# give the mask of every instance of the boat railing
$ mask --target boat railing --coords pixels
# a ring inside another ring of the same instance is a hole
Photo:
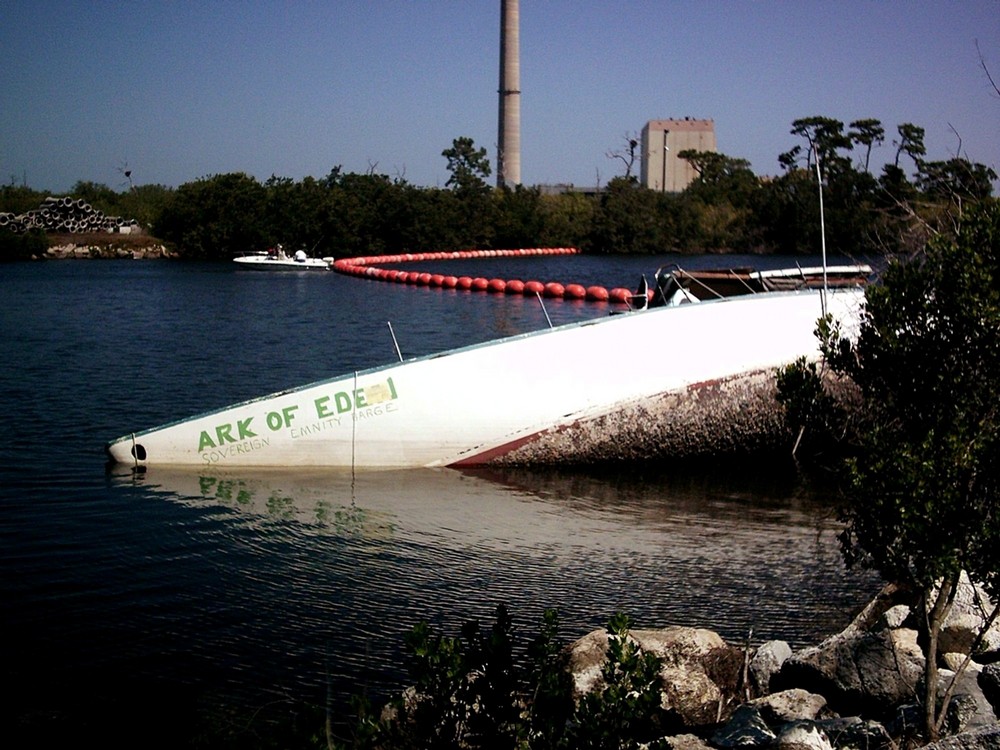
[[[796,262],[795,267],[761,271],[750,268],[728,268],[688,271],[676,264],[672,264],[658,268],[652,306],[671,306],[682,303],[768,292],[865,286],[871,277],[872,269],[866,264],[801,268]]]
[[[685,301],[690,302],[710,298],[722,299],[737,294],[751,294],[761,291],[747,282],[748,270],[730,269],[696,272],[689,272],[676,263],[657,268],[653,305],[658,306],[679,304],[671,301],[678,292],[682,293]],[[721,291],[709,282],[721,282],[734,286],[734,290]]]

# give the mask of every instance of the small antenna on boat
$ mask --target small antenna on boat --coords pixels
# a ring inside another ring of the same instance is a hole
[[[351,418],[352,422],[351,427],[351,494],[352,506],[356,498],[356,434],[358,422],[356,411],[351,411]],[[356,394],[358,389],[358,373],[356,369],[353,374],[353,393]]]
[[[387,321],[387,323],[397,356],[400,362],[404,361],[403,360],[399,346],[392,327],[391,321]]]
[[[540,293],[538,292],[535,293],[547,322],[550,329],[553,328],[552,322],[547,312],[544,302]]]
[[[823,198],[822,176],[820,166],[820,158],[816,144],[814,142],[813,147],[813,151],[815,158],[815,165],[817,176],[819,195],[819,206],[821,237],[822,266],[823,270],[823,286],[821,292],[821,307],[823,318],[827,313],[826,297],[827,293],[827,268],[826,249],[825,224]]]

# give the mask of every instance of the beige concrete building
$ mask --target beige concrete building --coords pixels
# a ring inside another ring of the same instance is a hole
[[[716,141],[713,120],[686,118],[682,120],[654,120],[647,122],[642,131],[641,184],[652,190],[668,192],[679,192],[684,190],[698,175],[686,160],[678,158],[680,151],[691,150],[716,152]]]

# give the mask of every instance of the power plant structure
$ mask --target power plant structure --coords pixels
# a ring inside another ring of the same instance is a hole
[[[650,189],[663,192],[681,192],[696,178],[697,174],[689,162],[678,157],[679,153],[686,150],[715,152],[717,147],[713,119],[678,119],[651,120],[642,128],[641,163],[641,184]],[[519,0],[501,0],[498,137],[496,167],[498,187],[512,187],[521,184],[521,144],[519,30]]]
[[[688,150],[716,152],[716,140],[713,119],[651,120],[643,127],[641,137],[641,184],[650,189],[662,192],[682,192],[698,175],[689,162],[678,157],[680,152]]]
[[[512,187],[521,183],[520,114],[519,10],[519,0],[501,0],[499,99],[498,148],[497,159],[497,187]]]

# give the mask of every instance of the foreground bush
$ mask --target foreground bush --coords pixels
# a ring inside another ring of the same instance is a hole
[[[626,748],[659,738],[659,658],[643,653],[628,637],[630,622],[627,616],[618,613],[608,625],[608,656],[602,670],[602,688],[575,702],[564,649],[557,641],[558,619],[554,610],[545,611],[540,632],[526,647],[517,645],[512,621],[504,605],[497,608],[495,623],[484,633],[477,622],[466,623],[459,638],[435,635],[425,623],[416,626],[407,639],[411,686],[376,715],[368,702],[358,702],[358,720],[351,738],[336,746],[364,750],[409,748]]]

